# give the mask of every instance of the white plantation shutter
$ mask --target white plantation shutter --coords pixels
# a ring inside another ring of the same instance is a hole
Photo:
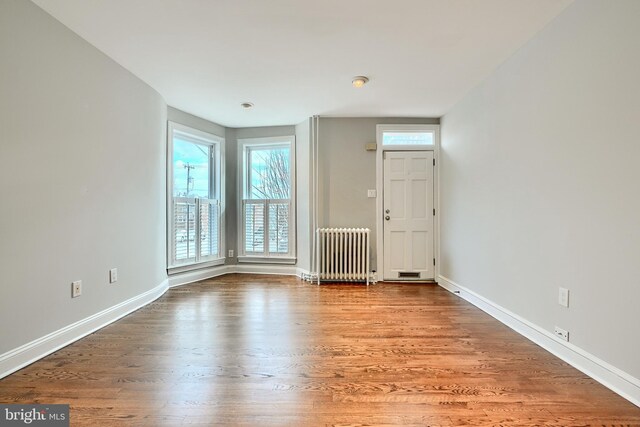
[[[218,259],[219,253],[220,215],[220,208],[218,200],[208,199],[199,199],[200,248],[199,258],[213,257]]]
[[[289,201],[269,201],[268,209],[269,215],[269,239],[269,252],[273,254],[285,254],[289,253]]]
[[[242,200],[243,212],[243,239],[244,253],[248,255],[275,256],[281,256],[290,254],[290,230],[289,225],[291,200],[256,199]]]
[[[172,265],[179,265],[219,258],[220,254],[219,244],[220,234],[220,200],[195,198],[173,197],[173,206]]]
[[[195,199],[189,198],[174,198],[173,203],[173,250],[174,255],[173,259],[175,263],[183,263],[195,260],[195,241],[196,229],[195,214],[196,206]]]
[[[243,229],[243,240],[245,253],[250,254],[263,254],[265,250],[265,200],[243,200],[243,216],[244,220]]]

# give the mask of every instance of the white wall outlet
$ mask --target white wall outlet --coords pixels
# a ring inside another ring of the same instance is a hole
[[[367,193],[367,197],[370,198],[376,198],[377,196],[377,190],[373,189],[369,189]]]
[[[82,281],[80,280],[78,281],[76,281],[72,282],[72,298],[75,298],[81,296],[82,292]]]
[[[117,268],[111,268],[109,272],[109,283],[115,283],[118,279],[118,272]]]
[[[228,252],[228,256],[229,258],[233,258],[234,256],[234,250],[229,250]]]
[[[563,329],[556,326],[554,330],[555,335],[565,341],[569,341],[569,332]]]
[[[565,288],[560,287],[559,289],[559,293],[558,302],[559,304],[565,307],[569,307],[569,290]]]

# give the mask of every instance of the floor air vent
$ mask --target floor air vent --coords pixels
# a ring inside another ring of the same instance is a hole
[[[418,272],[399,272],[398,275],[399,278],[420,278],[420,273]]]

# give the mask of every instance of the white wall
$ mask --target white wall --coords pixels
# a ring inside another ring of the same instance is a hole
[[[156,92],[30,2],[21,0],[2,0],[0,7],[0,197],[2,207],[0,217],[0,354],[156,287],[165,280],[165,147],[166,105]],[[70,299],[72,280],[83,280],[83,296]],[[117,284],[108,284],[108,270],[114,267],[120,270]]]
[[[550,332],[557,325],[570,331],[570,342],[638,379],[640,375],[640,332],[637,307],[640,300],[640,153],[640,44],[640,2],[633,0],[583,0],[574,3],[442,119],[441,274]],[[559,286],[570,288],[570,309],[557,305]]]

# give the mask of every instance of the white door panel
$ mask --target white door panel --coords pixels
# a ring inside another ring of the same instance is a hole
[[[384,267],[383,276],[384,280],[421,279],[434,279],[435,269],[433,264],[434,242],[433,193],[434,188],[433,171],[433,151],[399,151],[397,152],[385,152],[383,176],[383,202],[384,216],[383,227]]]

